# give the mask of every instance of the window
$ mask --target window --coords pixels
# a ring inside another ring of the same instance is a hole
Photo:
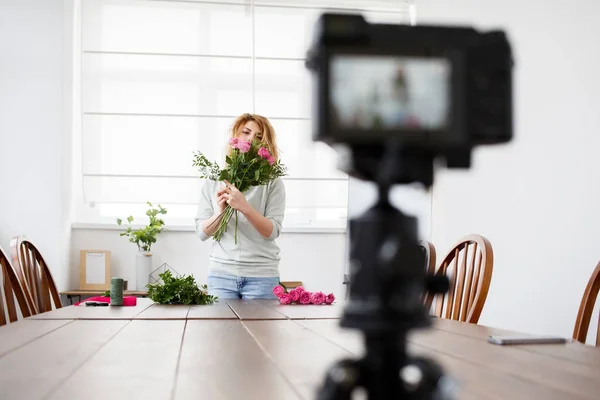
[[[215,160],[222,160],[229,127],[235,117],[244,112],[260,113],[270,119],[277,133],[282,161],[288,166],[289,174],[286,178],[287,205],[284,227],[345,227],[347,213],[348,177],[336,169],[336,153],[325,144],[312,142],[310,126],[311,97],[309,75],[304,66],[304,59],[316,17],[325,10],[360,11],[372,22],[409,23],[408,2],[396,0],[251,1],[247,0],[212,1],[82,0],[80,5],[81,51],[77,56],[82,76],[77,76],[76,87],[80,86],[80,137],[74,141],[76,180],[76,223],[114,223],[116,217],[144,216],[147,201],[168,207],[167,223],[175,225],[191,225],[196,212],[202,182],[191,164],[193,150],[200,150]]]

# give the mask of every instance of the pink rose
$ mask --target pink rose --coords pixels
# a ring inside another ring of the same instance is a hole
[[[300,293],[299,302],[302,304],[310,304],[311,300],[311,296],[310,292],[308,292],[304,291]]]
[[[261,157],[265,159],[267,159],[272,156],[270,154],[270,153],[266,148],[262,147],[258,150],[258,155]]]
[[[295,290],[299,292],[303,292],[306,291],[304,287],[303,286],[299,286],[294,289]]]
[[[273,293],[276,297],[281,298],[282,295],[285,294],[285,290],[282,286],[278,285],[273,288]]]
[[[312,304],[318,305],[324,303],[325,299],[325,296],[323,292],[313,292],[310,299]]]
[[[270,165],[273,165],[275,161],[273,157],[274,156],[269,156],[267,159]]]
[[[300,293],[302,293],[297,290],[298,289],[294,289],[289,292],[289,293],[291,297],[291,301],[294,302],[298,301],[300,297]]]
[[[238,138],[232,138],[229,140],[229,144],[234,148],[238,148],[237,147],[239,140]]]
[[[283,293],[279,299],[280,303],[283,304],[291,304],[292,300],[291,299],[291,295],[288,293]]]
[[[248,141],[240,141],[237,145],[237,147],[241,153],[244,153],[248,152],[251,148],[251,143]]]
[[[333,293],[329,293],[325,298],[325,303],[327,304],[331,304],[335,301],[335,297]]]

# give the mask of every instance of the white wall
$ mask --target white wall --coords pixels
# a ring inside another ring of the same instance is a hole
[[[65,186],[69,186],[66,180],[68,165],[62,163],[68,141],[64,137],[63,116],[63,74],[67,73],[64,63],[63,45],[65,28],[63,0],[0,0],[0,52],[2,59],[0,63],[0,188],[0,245],[8,252],[11,237],[22,233],[36,243],[53,269],[55,279],[61,288],[65,286],[67,277],[66,262],[69,230],[68,211],[69,203],[62,194]]]
[[[281,261],[280,266],[281,280],[290,281],[302,281],[308,290],[320,290],[328,293],[332,292],[338,297],[343,297],[345,290],[342,286],[343,269],[345,256],[345,233],[282,233],[277,242],[281,249]],[[79,278],[77,266],[80,250],[111,250],[111,276],[120,276],[128,280],[130,285],[135,285],[135,270],[134,265],[137,247],[125,237],[119,237],[119,230],[75,229],[72,236],[71,249],[72,268],[70,276],[72,285],[75,289]],[[198,283],[206,283],[206,269],[211,240],[203,242],[192,232],[175,231],[161,233],[152,249],[154,254],[154,263],[157,268],[165,262],[182,274],[193,274]]]
[[[494,248],[494,273],[490,293],[480,323],[521,331],[560,334],[570,337],[583,291],[591,273],[599,260],[600,216],[600,168],[596,165],[600,143],[600,113],[596,110],[600,104],[600,54],[598,50],[600,3],[594,0],[566,2],[499,0],[419,0],[417,4],[417,24],[432,22],[471,24],[481,28],[501,27],[507,30],[514,49],[515,61],[515,141],[507,146],[477,150],[472,171],[442,171],[438,176],[433,199],[433,239],[439,253],[444,252],[461,236],[471,233],[479,233],[489,237]]]

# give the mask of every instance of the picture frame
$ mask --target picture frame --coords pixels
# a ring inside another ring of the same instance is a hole
[[[111,252],[107,250],[80,250],[79,281],[79,290],[110,290],[111,274]]]

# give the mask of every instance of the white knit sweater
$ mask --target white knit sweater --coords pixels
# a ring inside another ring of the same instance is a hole
[[[219,181],[206,180],[201,191],[201,201],[195,221],[196,225],[196,233],[202,241],[209,239],[213,242],[209,257],[209,263],[208,270],[209,274],[218,272],[243,277],[279,277],[279,270],[280,250],[274,240],[280,235],[284,214],[286,197],[284,182],[279,178],[267,185],[251,188],[244,194],[251,207],[273,222],[273,231],[269,238],[262,237],[240,212],[238,214],[237,245],[234,241],[235,223],[235,214],[229,221],[227,231],[223,233],[218,243],[204,233],[202,226],[202,222],[216,214],[219,210],[215,195],[222,185]]]

